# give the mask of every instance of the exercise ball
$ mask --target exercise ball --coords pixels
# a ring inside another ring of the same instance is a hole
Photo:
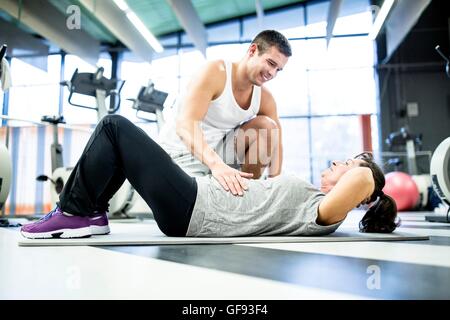
[[[386,194],[390,196],[395,200],[397,207],[398,211],[405,211],[414,209],[418,205],[420,198],[419,190],[416,184],[411,176],[405,173],[401,172],[392,172],[385,175],[386,184],[382,191]]]

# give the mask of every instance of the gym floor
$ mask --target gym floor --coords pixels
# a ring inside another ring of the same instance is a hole
[[[423,299],[450,299],[450,224],[426,222],[424,218],[426,212],[400,213],[402,220],[401,231],[413,234],[429,236],[429,240],[379,242],[346,242],[226,245],[115,246],[107,247],[18,247],[17,240],[20,236],[17,228],[0,228],[0,299],[210,299]],[[342,226],[356,226],[360,218],[359,212],[352,212]],[[125,223],[118,220],[111,223]]]

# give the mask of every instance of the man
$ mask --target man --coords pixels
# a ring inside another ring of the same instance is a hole
[[[283,69],[292,53],[288,40],[279,31],[267,30],[258,34],[251,43],[244,57],[238,63],[220,60],[209,62],[190,83],[183,99],[176,119],[168,123],[161,131],[159,142],[177,164],[193,177],[211,174],[216,178],[225,190],[231,191],[233,195],[243,195],[243,191],[247,188],[244,178],[259,178],[267,166],[270,178],[281,174],[282,158],[281,129],[275,101],[270,92],[264,87],[264,83],[272,79]]]

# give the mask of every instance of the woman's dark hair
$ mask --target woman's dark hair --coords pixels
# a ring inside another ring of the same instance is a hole
[[[356,156],[355,159],[359,159],[364,161],[360,166],[369,168],[372,172],[375,184],[375,189],[368,202],[371,206],[360,222],[359,225],[360,232],[375,233],[391,233],[400,225],[400,221],[397,216],[397,207],[395,201],[389,196],[385,194],[382,190],[385,184],[385,179],[384,174],[380,167],[374,162],[373,155],[367,151]]]
[[[255,43],[257,46],[260,55],[265,52],[271,47],[275,46],[281,53],[287,57],[290,57],[292,54],[291,47],[287,38],[279,32],[274,30],[266,30],[261,32],[253,39],[252,44]]]

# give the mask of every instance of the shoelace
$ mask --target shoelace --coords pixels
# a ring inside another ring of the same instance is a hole
[[[58,209],[60,208],[56,207],[55,209],[49,212],[49,213],[39,220],[39,222],[47,221],[49,219],[57,212],[59,211]]]

